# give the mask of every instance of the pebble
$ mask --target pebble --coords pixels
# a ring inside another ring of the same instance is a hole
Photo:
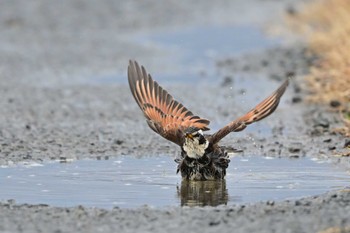
[[[340,107],[341,106],[341,102],[337,100],[334,100],[330,101],[330,106],[334,108]]]
[[[295,103],[293,104],[298,103],[302,102],[302,98],[300,96],[296,96],[292,98],[292,103]]]

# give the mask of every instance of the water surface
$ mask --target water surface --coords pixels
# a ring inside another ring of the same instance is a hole
[[[153,76],[159,83],[183,83],[194,84],[199,82],[212,83],[218,83],[218,76],[216,68],[217,59],[222,59],[226,57],[238,56],[242,54],[269,48],[279,44],[280,40],[268,37],[258,28],[250,26],[219,26],[210,25],[206,26],[196,27],[174,29],[170,31],[160,31],[150,34],[144,33],[136,34],[131,40],[140,45],[146,47],[151,47],[166,54],[163,59],[157,62],[159,68],[151,72]],[[90,84],[101,84],[120,83],[127,84],[126,71],[126,66],[125,71],[119,74],[85,78],[83,82]],[[146,61],[139,60],[140,63],[144,66]],[[149,60],[157,59],[150,57]],[[167,69],[162,68],[167,66]]]
[[[178,206],[182,205],[193,206],[206,206],[229,205],[241,203],[249,203],[261,201],[290,199],[319,194],[332,190],[342,188],[349,185],[350,177],[344,172],[335,167],[330,163],[315,161],[305,158],[292,160],[288,159],[268,159],[260,157],[238,157],[232,158],[227,177],[225,181],[191,182],[182,181],[179,175],[175,174],[176,166],[172,158],[164,156],[163,157],[135,158],[126,156],[111,160],[83,160],[70,163],[49,163],[32,166],[19,165],[15,167],[0,168],[0,200],[15,199],[18,203],[43,204],[49,204],[55,206],[71,206],[82,205],[92,207],[111,208],[117,206],[124,208],[133,208],[145,205],[156,207]]]

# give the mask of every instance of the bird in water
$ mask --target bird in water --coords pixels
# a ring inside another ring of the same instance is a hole
[[[244,130],[249,124],[259,121],[273,113],[277,107],[281,98],[285,91],[289,83],[288,79],[273,93],[246,114],[231,122],[213,134],[204,134],[203,131],[209,130],[208,126],[210,122],[206,119],[201,118],[190,111],[175,99],[155,81],[152,78],[147,72],[144,67],[139,65],[136,61],[129,61],[128,72],[128,80],[131,91],[137,103],[143,112],[149,127],[158,134],[181,147],[181,155],[175,160],[178,164],[177,171],[181,173],[182,178],[188,180],[217,180],[224,179],[226,174],[226,170],[229,164],[230,160],[226,149],[218,144],[220,140],[230,133]]]

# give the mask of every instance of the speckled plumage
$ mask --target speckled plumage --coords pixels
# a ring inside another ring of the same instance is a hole
[[[192,180],[212,180],[223,179],[226,175],[226,170],[229,164],[230,160],[228,154],[224,148],[218,147],[214,148],[210,144],[202,157],[197,159],[190,158],[186,153],[187,152],[182,151],[180,155],[174,161],[178,163],[177,172],[180,173],[183,179]]]

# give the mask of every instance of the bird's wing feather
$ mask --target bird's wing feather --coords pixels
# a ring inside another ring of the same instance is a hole
[[[180,103],[172,98],[173,97],[153,80],[150,74],[148,74],[143,66],[140,67],[136,61],[130,61],[128,68],[128,80],[131,91],[137,103],[143,112],[151,129],[153,130],[165,138],[181,146],[183,139],[182,133],[186,128],[193,127],[204,130],[208,130],[209,121],[195,115]]]
[[[268,97],[247,113],[239,118],[233,121],[224,127],[219,130],[214,134],[210,138],[210,142],[214,144],[218,142],[227,135],[232,132],[236,132],[244,130],[249,124],[259,121],[273,113],[277,107],[279,103],[280,99],[284,93],[289,83],[289,79],[287,79],[279,88]]]

